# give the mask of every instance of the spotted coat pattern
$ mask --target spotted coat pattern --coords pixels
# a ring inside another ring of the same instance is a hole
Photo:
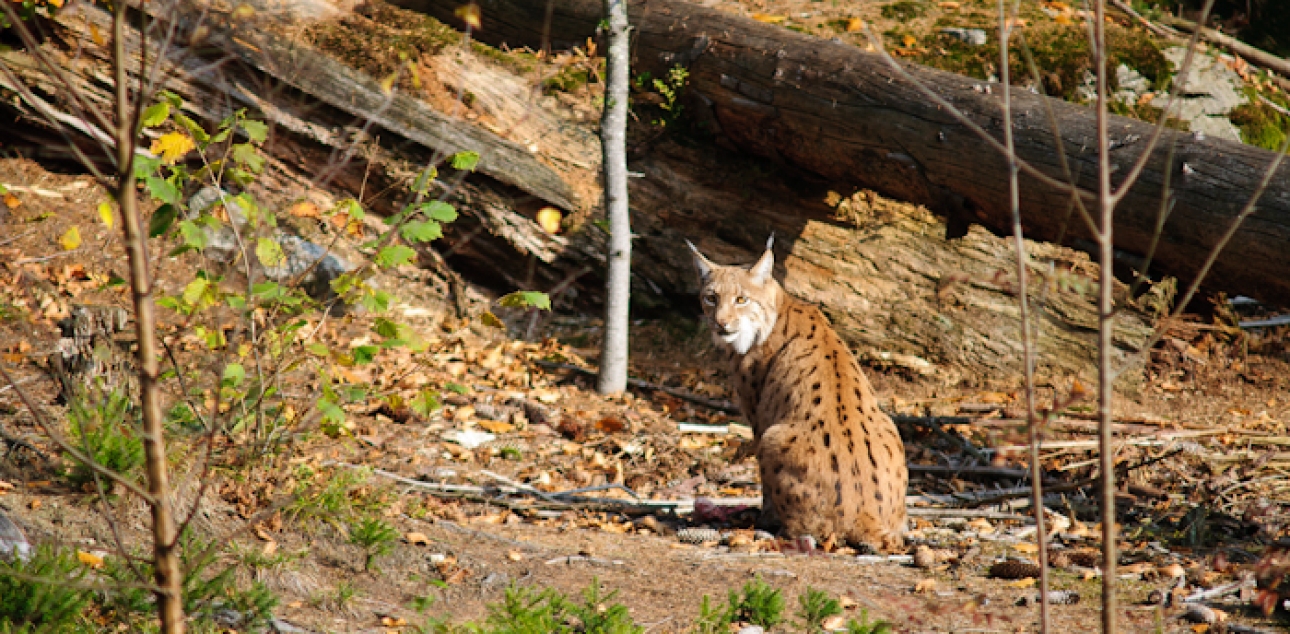
[[[770,274],[773,258],[770,249],[753,268],[716,266],[694,250],[702,281],[701,301],[718,345],[724,349],[739,405],[754,431],[753,449],[758,460],[763,492],[763,525],[779,526],[787,536],[834,537],[862,547],[891,552],[902,548],[906,519],[905,498],[908,479],[904,446],[894,423],[879,409],[876,397],[855,358],[818,308],[789,296]],[[744,327],[758,329],[752,345],[741,349],[739,334]]]

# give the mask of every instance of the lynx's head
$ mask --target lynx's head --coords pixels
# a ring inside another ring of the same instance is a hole
[[[749,268],[738,266],[723,266],[712,263],[689,242],[701,283],[700,300],[707,321],[718,344],[731,347],[740,355],[746,354],[753,346],[763,343],[770,335],[776,323],[782,288],[772,276],[774,260],[772,235],[761,258]]]

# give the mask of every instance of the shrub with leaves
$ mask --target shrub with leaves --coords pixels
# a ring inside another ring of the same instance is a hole
[[[82,581],[87,569],[70,550],[56,549],[48,545],[39,545],[26,561],[15,556],[11,562],[0,557],[0,631],[10,634],[64,633],[93,632],[94,627],[80,616],[93,597],[92,593],[76,586]]]
[[[366,517],[350,526],[350,542],[365,550],[364,571],[371,571],[376,558],[386,554],[391,550],[399,535],[398,531],[392,526],[378,518],[372,517]]]
[[[128,397],[120,392],[110,392],[99,403],[89,404],[84,396],[74,398],[69,404],[68,413],[70,429],[70,442],[83,456],[101,467],[127,478],[132,477],[142,465],[144,460],[144,450]],[[83,487],[94,484],[96,478],[94,470],[90,464],[69,453],[66,457],[71,464],[66,476],[73,485]],[[113,484],[99,477],[105,490],[111,490]]]
[[[837,599],[830,597],[828,593],[820,590],[808,587],[805,593],[799,596],[800,608],[797,615],[806,631],[815,632],[823,629],[823,621],[829,617],[839,615],[843,613],[842,607]]]

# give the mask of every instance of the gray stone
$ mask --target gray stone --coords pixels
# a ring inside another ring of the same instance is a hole
[[[301,287],[311,297],[320,301],[326,301],[336,297],[331,288],[331,282],[344,273],[353,270],[354,266],[318,245],[294,235],[276,230],[273,236],[283,250],[284,258],[277,266],[263,267],[253,255],[249,258],[256,263],[255,270],[266,278],[281,283],[288,283],[307,271],[307,275],[300,281]],[[195,193],[189,200],[189,217],[193,217],[217,204],[223,204],[231,221],[241,231],[246,225],[245,212],[232,200],[232,196],[212,186],[208,186]],[[202,254],[219,262],[232,263],[240,252],[237,235],[232,226],[226,224],[216,228],[206,228],[207,245]],[[254,245],[247,244],[247,251],[253,253]],[[250,240],[243,230],[243,240]]]
[[[0,559],[7,560],[14,556],[23,561],[27,561],[31,555],[31,547],[24,533],[4,512],[0,510]]]
[[[1240,76],[1216,56],[1198,52],[1193,57],[1192,64],[1186,76],[1176,76],[1173,81],[1182,87],[1180,103],[1174,110],[1175,116],[1188,122],[1192,131],[1215,137],[1241,141],[1239,130],[1225,116],[1235,108],[1248,102],[1242,91],[1244,83]],[[1162,52],[1177,70],[1182,66],[1187,51],[1186,47],[1172,47]],[[1164,103],[1156,103],[1159,108]]]
[[[988,40],[987,32],[982,29],[948,28],[942,28],[941,33],[951,36],[971,46],[984,46]]]

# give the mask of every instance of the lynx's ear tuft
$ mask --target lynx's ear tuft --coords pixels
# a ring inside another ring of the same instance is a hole
[[[773,234],[767,244],[767,248],[759,260],[753,266],[750,270],[754,283],[760,286],[764,284],[771,279],[774,265],[773,238]]]
[[[693,254],[695,267],[702,281],[706,282],[710,276],[713,268],[713,264],[687,239],[685,242]]]
[[[773,248],[775,237],[773,230],[768,238],[766,245],[766,250],[770,252]]]

